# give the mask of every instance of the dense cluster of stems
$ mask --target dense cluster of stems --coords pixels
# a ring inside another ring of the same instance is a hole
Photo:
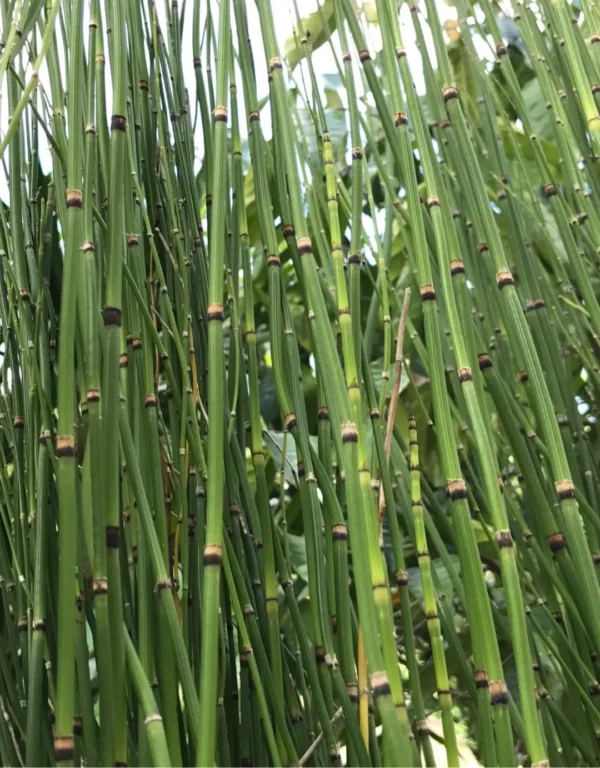
[[[470,750],[484,766],[600,764],[600,297],[600,10],[589,0],[453,1],[455,23],[443,24],[437,0],[318,0],[307,14],[302,0],[291,0],[296,25],[283,50],[278,2],[258,0],[0,0],[0,224],[0,760],[3,765],[332,765],[457,766]],[[325,53],[334,72],[319,71]]]

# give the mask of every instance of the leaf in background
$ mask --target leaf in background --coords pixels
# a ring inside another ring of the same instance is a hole
[[[431,564],[433,571],[434,584],[437,591],[445,595],[447,600],[451,599],[454,592],[451,575],[449,573],[441,558],[435,558],[431,560]],[[409,590],[417,600],[422,601],[423,595],[420,571],[419,567],[410,567],[408,571]],[[457,573],[460,574],[460,561],[458,555],[453,554],[449,555]]]
[[[327,41],[328,37],[336,28],[336,20],[333,0],[325,0],[318,10],[303,18],[301,25],[297,25],[285,44],[285,56],[292,71],[306,55],[306,46],[301,44],[302,33],[301,28],[305,35],[310,38],[311,47],[312,51],[316,50]]]
[[[308,573],[307,564],[306,545],[304,536],[299,536],[289,533],[288,534],[288,539],[291,563],[294,571],[303,581],[308,582]]]
[[[465,44],[461,39],[448,45],[448,53],[456,85],[459,90],[461,101],[465,105],[472,116],[476,114],[476,101],[477,95],[475,82],[472,69],[473,65]]]
[[[379,22],[376,4],[373,0],[367,0],[363,5],[362,9],[367,23],[374,24],[378,24]]]
[[[554,137],[553,120],[553,113],[546,108],[546,100],[543,93],[538,79],[536,78],[527,83],[522,90],[522,95],[529,118],[538,138],[552,141]]]
[[[451,42],[459,39],[461,35],[458,25],[457,21],[452,19],[448,19],[442,25],[445,32],[448,38]]]

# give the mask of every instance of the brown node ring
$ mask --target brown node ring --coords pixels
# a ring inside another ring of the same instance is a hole
[[[118,549],[120,540],[120,531],[118,526],[106,526],[105,531],[105,535],[106,545],[107,549]]]
[[[223,321],[224,315],[223,305],[219,303],[210,303],[207,308],[207,317],[208,321]]]
[[[573,482],[570,480],[563,480],[555,483],[557,493],[559,500],[574,499],[575,497],[575,490]]]
[[[348,535],[347,526],[343,523],[339,523],[334,525],[333,525],[331,530],[332,534],[332,541],[348,541]]]
[[[495,535],[495,539],[497,544],[500,549],[507,548],[511,548],[513,545],[513,540],[512,535],[509,529],[504,529],[496,531]]]
[[[505,287],[510,285],[514,285],[514,279],[512,273],[508,271],[502,271],[496,274],[496,281],[498,286],[501,290]]]
[[[403,587],[408,585],[408,571],[404,570],[398,570],[395,575],[396,585],[399,587]]]
[[[479,368],[482,371],[486,369],[494,366],[490,357],[487,353],[482,353],[478,355]]]
[[[215,122],[224,122],[226,125],[228,121],[228,112],[226,108],[222,106],[219,106],[214,109],[213,116]]]
[[[446,492],[451,501],[455,501],[467,498],[467,487],[464,479],[460,478],[461,479],[455,479],[449,480],[446,486]]]
[[[560,551],[567,548],[567,543],[565,537],[563,533],[558,531],[549,535],[547,538],[548,545],[553,554],[555,554]]]
[[[458,89],[454,86],[445,86],[442,90],[443,99],[445,103],[453,99],[459,99]]]
[[[473,378],[472,373],[472,369],[469,367],[462,367],[457,370],[458,378],[459,382],[462,383],[472,381]]]
[[[474,676],[475,686],[477,688],[488,688],[488,679],[486,670],[481,668],[475,670]]]
[[[358,443],[358,434],[356,426],[352,423],[348,423],[341,426],[342,443]]]
[[[114,114],[111,118],[111,126],[110,124],[111,131],[117,131],[124,132],[126,131],[127,121],[126,117],[118,114]]]
[[[121,319],[122,313],[120,308],[116,307],[106,306],[103,311],[103,316],[104,326],[121,326]]]
[[[66,194],[66,204],[67,208],[73,207],[78,208],[83,208],[83,194],[81,190],[77,189],[67,189]]]
[[[58,436],[56,443],[56,454],[58,458],[67,457],[73,457],[75,454],[75,447],[74,438],[71,436]]]
[[[58,735],[54,737],[54,748],[55,758],[57,762],[64,762],[71,761],[74,756],[74,737],[72,733],[67,735]]]
[[[459,274],[464,274],[465,272],[464,262],[458,259],[450,261],[450,271],[452,276],[455,276]]]
[[[155,394],[151,393],[147,394],[144,398],[144,404],[145,408],[157,407],[157,399]]]
[[[399,112],[395,114],[395,126],[398,127],[402,125],[408,125],[408,118],[406,113],[404,112]]]
[[[303,237],[298,239],[297,244],[298,251],[299,255],[306,255],[312,253],[312,243],[309,237]]]
[[[280,258],[278,254],[270,254],[267,259],[267,266],[270,267],[279,267],[281,264]]]
[[[222,549],[221,545],[217,544],[207,544],[204,548],[203,559],[203,563],[205,566],[209,565],[213,565],[220,566],[222,562]]]
[[[372,694],[374,698],[377,698],[384,695],[391,695],[391,690],[387,674],[386,672],[377,672],[371,675],[370,679]]]
[[[419,291],[422,302],[431,301],[436,301],[436,293],[433,284],[425,284],[419,287]]]
[[[504,680],[495,680],[489,682],[490,698],[492,705],[507,705],[509,700],[507,687]]]

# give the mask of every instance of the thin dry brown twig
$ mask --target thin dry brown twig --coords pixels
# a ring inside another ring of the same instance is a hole
[[[404,297],[398,329],[396,341],[395,364],[394,380],[391,393],[386,426],[385,443],[385,455],[388,462],[390,460],[393,430],[400,390],[403,361],[403,348],[406,323],[410,302],[411,292],[408,287],[404,292]],[[381,547],[383,543],[383,522],[385,515],[385,500],[383,486],[381,484],[379,494],[379,523],[380,527],[379,536],[379,541]]]

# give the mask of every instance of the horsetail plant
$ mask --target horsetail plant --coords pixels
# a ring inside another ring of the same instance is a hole
[[[467,756],[484,765],[593,765],[599,762],[600,586],[599,451],[600,343],[598,169],[600,19],[593,3],[405,0],[318,0],[137,3],[133,0],[4,0],[0,1],[0,760],[7,765],[459,765]]]

